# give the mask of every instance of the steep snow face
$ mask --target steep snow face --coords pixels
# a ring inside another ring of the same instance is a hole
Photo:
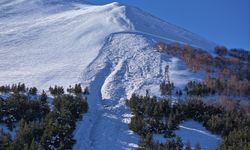
[[[114,4],[110,4],[102,6],[96,6],[74,3],[68,6],[61,3],[42,5],[38,5],[38,1],[29,1],[19,0],[11,3],[2,3],[2,7],[6,8],[10,7],[6,14],[3,12],[0,21],[0,84],[7,84],[21,82],[26,83],[29,85],[46,88],[54,84],[65,85],[65,86],[79,82],[81,73],[84,69],[98,54],[100,49],[105,42],[105,39],[110,33],[133,29],[133,27],[125,15],[125,7]],[[31,9],[39,7],[39,9],[27,14],[22,5],[27,6]],[[22,11],[16,14],[11,14],[12,11]]]
[[[89,4],[85,2],[83,3],[79,0],[65,1],[67,0],[2,0],[0,4],[0,84],[7,84],[21,82],[37,87],[46,88],[53,84],[66,85],[77,83],[81,77],[81,73],[94,59],[98,54],[100,49],[105,42],[105,40],[110,34],[124,31],[150,35],[162,40],[177,41],[191,44],[196,46],[211,49],[214,45],[210,42],[205,40],[187,31],[170,24],[162,21],[136,8],[124,6],[118,3],[113,3],[101,6]]]
[[[166,39],[173,42],[186,43],[187,43],[196,47],[202,48],[209,51],[213,50],[216,44],[212,42],[207,40],[204,38],[184,29],[176,26],[170,23],[164,21],[153,16],[148,13],[144,12],[141,10],[137,8],[133,7],[127,7],[127,9],[126,14],[131,21],[134,25],[135,26],[135,30],[144,32],[148,34],[158,35],[157,36],[163,39]]]

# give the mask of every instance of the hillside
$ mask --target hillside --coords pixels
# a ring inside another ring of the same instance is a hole
[[[85,115],[85,119],[79,123],[75,132],[75,137],[77,141],[74,149],[101,149],[105,147],[108,149],[118,149],[135,147],[138,140],[137,136],[129,131],[127,125],[130,115],[125,105],[125,99],[130,97],[133,92],[142,93],[149,88],[157,94],[164,75],[164,68],[166,64],[170,64],[170,77],[177,87],[182,87],[189,79],[198,79],[202,77],[202,72],[192,73],[180,59],[157,52],[154,46],[157,41],[163,41],[167,43],[174,42],[184,43],[211,51],[215,47],[214,43],[207,40],[186,30],[161,20],[139,9],[117,3],[113,3],[105,5],[95,5],[75,0],[71,1],[57,0],[14,0],[14,1],[2,0],[0,5],[0,84],[8,84],[21,82],[31,86],[35,86],[45,90],[51,85],[61,85],[66,87],[72,84],[81,83],[85,86],[89,86],[92,92],[88,98],[89,106],[89,112]]]
[[[71,83],[76,83],[81,77],[81,73],[98,55],[102,47],[111,34],[119,32],[141,32],[144,34],[150,35],[159,39],[165,39],[171,41],[177,41],[191,44],[210,49],[214,48],[214,44],[187,31],[153,17],[135,8],[124,6],[117,3],[113,3],[101,6],[92,5],[74,2],[55,1],[34,0],[30,1],[26,0],[16,0],[11,2],[6,0],[1,2],[1,6],[0,35],[1,44],[0,48],[1,52],[0,58],[1,62],[1,79],[0,83],[12,83],[23,82],[45,88],[54,83],[68,85]]]

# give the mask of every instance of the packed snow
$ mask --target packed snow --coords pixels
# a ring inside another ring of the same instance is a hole
[[[0,84],[9,84],[21,82],[31,86],[35,86],[41,89],[47,89],[51,85],[61,85],[66,87],[76,83],[81,83],[85,86],[89,86],[91,93],[88,98],[88,102],[90,107],[89,112],[85,115],[83,120],[78,122],[77,128],[73,136],[77,141],[73,149],[132,149],[136,147],[139,139],[138,136],[128,129],[131,114],[125,104],[125,99],[129,98],[133,92],[144,94],[146,89],[150,89],[151,93],[159,96],[159,84],[162,82],[164,74],[164,68],[166,64],[170,64],[170,77],[177,87],[182,87],[188,80],[201,78],[202,73],[195,74],[189,71],[179,59],[157,52],[154,47],[155,41],[175,42],[186,43],[209,50],[213,48],[215,44],[190,32],[154,17],[136,8],[115,3],[103,5],[95,5],[77,0],[68,1],[64,0],[1,0],[0,5]]]
[[[207,131],[205,127],[203,127],[200,123],[193,120],[183,121],[179,126],[179,129],[175,131],[175,134],[181,138],[184,145],[185,144],[189,142],[193,150],[196,144],[200,144],[201,148],[204,150],[215,150],[217,146],[220,142],[221,137],[218,135],[212,134],[211,132]],[[154,140],[160,143],[165,143],[167,139],[165,138],[163,134],[154,134],[153,137]]]
[[[202,149],[207,150],[215,150],[217,146],[220,142],[220,136],[213,134],[205,129],[201,124],[197,122],[192,120],[188,120],[179,125],[179,130],[178,130],[174,133],[177,133],[175,134],[181,137],[184,143],[190,142],[191,147],[195,147],[195,144],[200,144]]]

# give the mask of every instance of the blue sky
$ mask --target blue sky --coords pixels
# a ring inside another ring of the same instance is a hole
[[[206,38],[219,44],[224,45],[229,48],[244,48],[250,50],[250,0],[87,0],[90,2],[98,4],[102,4],[110,2],[117,1],[126,4],[138,7],[164,20],[184,28],[202,36]]]

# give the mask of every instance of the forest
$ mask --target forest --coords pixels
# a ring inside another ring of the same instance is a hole
[[[81,85],[77,84],[73,87],[70,86],[67,90],[67,94],[64,93],[64,88],[59,86],[50,87],[49,90],[51,95],[53,95],[53,108],[49,108],[48,96],[43,90],[41,94],[37,93],[37,87],[28,88],[23,84],[18,84],[8,85],[0,87],[0,123],[6,125],[10,130],[17,129],[16,137],[14,138],[8,133],[6,133],[2,130],[0,130],[0,149],[14,150],[18,150],[22,149],[27,150],[47,150],[56,149],[60,150],[71,149],[75,141],[73,138],[73,132],[75,129],[77,121],[82,118],[83,114],[88,111],[88,107],[86,95],[89,94],[88,88],[82,89]]]
[[[250,147],[250,119],[247,115],[245,111],[240,108],[240,107],[229,110],[222,105],[220,101],[218,101],[211,103],[205,102],[200,99],[186,99],[180,100],[173,104],[171,99],[160,99],[156,97],[152,97],[148,95],[144,96],[134,95],[127,101],[127,105],[130,109],[133,116],[129,125],[129,129],[140,135],[140,141],[138,149],[167,149],[180,150],[184,148],[185,150],[191,149],[189,143],[183,143],[180,137],[175,135],[174,130],[178,129],[178,125],[183,121],[192,119],[202,124],[208,130],[214,133],[218,134],[222,136],[222,141],[218,147],[219,150],[239,149],[244,150],[248,150]],[[165,138],[167,138],[165,143],[159,143],[153,140],[153,134],[163,134]],[[197,150],[201,148],[198,142],[194,149]]]

